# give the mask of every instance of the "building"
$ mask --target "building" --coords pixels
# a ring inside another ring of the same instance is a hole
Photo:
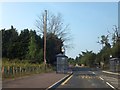
[[[56,68],[56,72],[59,73],[67,73],[68,69],[68,57],[63,54],[59,54],[56,56],[57,60],[56,65],[57,63]]]
[[[110,71],[115,72],[120,72],[120,58],[111,58],[110,61]]]

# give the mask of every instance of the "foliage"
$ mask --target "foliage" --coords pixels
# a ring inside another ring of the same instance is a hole
[[[12,25],[10,30],[9,28],[7,31],[4,29],[0,30],[2,31],[2,51],[3,57],[6,57],[13,58],[18,56],[18,54],[16,54],[17,50],[15,48],[17,45],[18,34],[15,28],[14,29]],[[15,43],[16,43],[16,44],[15,45]]]
[[[90,67],[93,67],[95,63],[95,57],[96,57],[95,53],[94,53],[91,51],[86,50],[86,52],[82,52],[82,54],[79,54],[79,60],[80,64],[83,64]]]
[[[109,31],[108,35],[102,35],[101,38],[101,43],[99,42],[101,44],[104,44],[104,48],[103,46],[102,49],[100,51],[97,55],[96,59],[97,63],[101,64],[99,63],[101,62],[105,65],[103,66],[108,66],[109,64],[110,55],[112,55],[112,57],[115,57],[120,58],[120,38],[117,26],[116,26],[112,29],[114,30],[113,33],[110,33]],[[110,40],[111,42],[112,43],[109,42]]]
[[[21,30],[21,32],[19,35],[16,29],[11,26],[11,29],[6,30],[4,29],[0,30],[2,31],[2,40],[3,38],[2,47],[2,52],[3,56],[1,57],[5,58],[9,58],[11,60],[16,59],[20,59],[21,61],[26,59],[27,60],[31,63],[42,63],[43,61],[43,40],[44,38],[39,35],[37,35],[35,30],[29,30],[27,29]],[[56,55],[60,53],[61,53],[61,49],[63,45],[62,39],[58,38],[58,36],[53,34],[54,33],[47,33],[47,49],[46,53],[47,59],[47,63],[52,64],[54,64],[56,59]]]
[[[111,50],[112,50],[112,57],[115,57],[120,58],[120,41],[117,41],[114,45]]]
[[[47,66],[47,68],[45,71],[44,63],[38,64],[39,63],[35,64],[29,63],[29,61],[27,60],[21,60],[23,61],[16,59],[10,60],[6,58],[3,58],[2,67],[2,78],[4,79],[8,78],[12,78],[23,77],[21,76],[36,74],[45,72],[49,72],[53,71],[53,67],[51,65]]]
[[[75,66],[76,63],[74,59],[72,58],[68,58],[68,62],[70,66],[71,65]]]
[[[78,55],[80,56],[76,57],[75,62],[79,64],[83,64],[91,67],[94,66],[101,66],[102,69],[103,67],[103,69],[109,66],[109,62],[110,56],[111,55],[113,56],[111,57],[120,58],[120,39],[119,32],[117,26],[114,26],[113,31],[113,33],[110,33],[110,31],[107,35],[103,35],[98,39],[100,39],[97,43],[101,44],[102,45],[102,49],[96,54],[91,51],[87,51],[86,49],[86,52],[81,52],[83,53]]]
[[[60,40],[62,39],[60,39],[55,35],[52,33],[48,33],[47,38],[47,59],[48,63],[53,64],[54,64],[54,63],[56,59],[56,55],[60,53],[61,53],[61,49],[63,45],[62,41]]]
[[[37,49],[36,44],[35,35],[31,30],[30,33],[30,39],[28,48],[27,57],[27,58],[31,60],[35,59],[37,52],[36,54]],[[35,31],[34,30],[34,32],[35,32]]]
[[[70,39],[69,33],[70,31],[69,32],[70,29],[68,24],[66,25],[63,21],[62,15],[60,13],[56,14],[51,13],[53,12],[47,11],[47,33],[50,33],[46,35],[52,34],[62,41],[62,43],[64,43],[65,48],[69,46],[67,45],[65,45],[67,41],[71,40]],[[45,13],[43,12],[42,11],[41,16],[40,14],[36,20],[36,26],[39,32],[41,32],[43,35],[44,31],[44,28],[43,30],[44,25],[44,21]]]
[[[10,27],[12,28],[7,30],[5,29],[0,30],[1,32],[2,30],[2,40],[3,38],[2,47],[2,53],[4,58],[9,58],[11,60],[16,59],[25,60],[25,59],[29,61],[31,63],[42,63],[43,61],[43,52],[44,42],[43,44],[44,39],[43,35],[41,36],[42,35],[37,35],[35,30],[31,30],[27,29],[21,30],[20,34],[18,34],[17,29],[12,26]],[[69,38],[68,35],[69,25],[65,25],[63,22],[63,20],[61,14],[59,13],[56,15],[51,13],[47,13],[47,44],[46,53],[47,59],[46,57],[47,63],[54,64],[56,59],[56,55],[60,53],[61,53],[61,48],[67,46],[64,42],[65,42],[70,39]],[[44,21],[44,13],[41,13],[41,16],[38,16],[38,19],[36,21],[36,26],[42,33],[43,34]]]

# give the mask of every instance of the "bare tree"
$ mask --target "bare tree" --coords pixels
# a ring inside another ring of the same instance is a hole
[[[63,43],[69,41],[71,39],[69,35],[70,34],[69,32],[70,28],[69,30],[69,24],[65,25],[63,21],[64,21],[62,18],[62,16],[59,12],[57,15],[53,14],[52,13],[48,11],[47,14],[47,34],[51,33],[55,35],[63,41]],[[39,15],[37,21],[36,19],[36,24],[35,24],[39,32],[40,31],[43,35],[44,31],[43,28],[44,24],[43,20],[44,22],[44,13],[41,13],[41,15]],[[65,47],[67,46],[68,47],[66,44]]]
[[[108,35],[104,36],[106,35],[103,35],[100,37],[97,38],[100,39],[97,43],[101,44],[103,49],[103,45],[106,46],[104,45],[108,45],[108,40],[109,42]]]
[[[115,24],[113,29],[114,33],[112,35],[112,39],[114,45],[117,41],[120,41],[119,39],[120,39],[119,29]]]

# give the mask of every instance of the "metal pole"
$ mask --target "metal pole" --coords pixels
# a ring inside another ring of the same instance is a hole
[[[46,37],[47,25],[47,10],[45,10],[44,21],[44,63],[46,66]]]

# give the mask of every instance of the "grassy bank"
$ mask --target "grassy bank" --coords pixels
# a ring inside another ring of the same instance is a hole
[[[35,74],[45,73],[53,71],[53,67],[50,65],[46,65],[46,67],[43,63],[39,64],[34,64],[30,63],[26,60],[21,61],[16,59],[16,60],[3,59],[2,61],[2,65],[1,69],[2,73],[2,79],[4,80],[5,79],[9,79],[14,78],[12,79],[16,78]]]

